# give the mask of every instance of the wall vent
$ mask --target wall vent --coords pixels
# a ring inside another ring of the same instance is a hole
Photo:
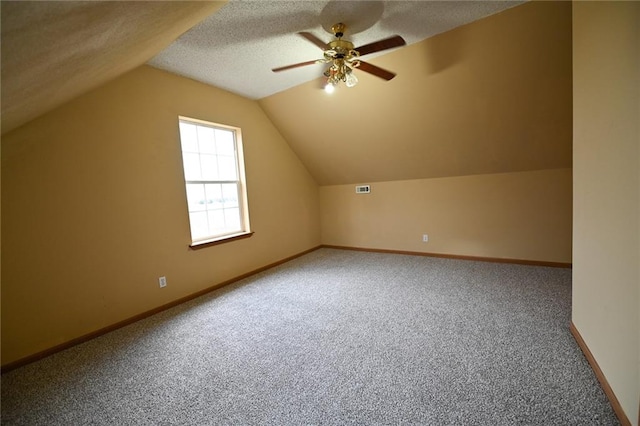
[[[370,185],[359,185],[355,187],[355,189],[356,193],[361,194],[366,193],[370,193],[371,191]]]

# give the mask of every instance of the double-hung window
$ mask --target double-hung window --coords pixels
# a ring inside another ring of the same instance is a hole
[[[191,233],[192,247],[237,237],[250,235],[246,190],[242,150],[241,133],[239,128],[206,122],[179,116],[179,126],[188,211]]]

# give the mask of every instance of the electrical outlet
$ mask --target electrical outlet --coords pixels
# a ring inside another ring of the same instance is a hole
[[[160,276],[158,280],[160,288],[163,288],[167,286],[167,280],[165,276],[162,276],[161,278]]]
[[[422,241],[426,243],[427,241],[428,243],[429,239],[428,234],[423,234],[422,239]]]

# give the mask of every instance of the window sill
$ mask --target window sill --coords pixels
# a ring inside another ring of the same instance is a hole
[[[234,234],[206,240],[194,242],[188,246],[192,249],[195,250],[217,245],[242,239],[250,238],[255,232],[244,232],[242,233]]]

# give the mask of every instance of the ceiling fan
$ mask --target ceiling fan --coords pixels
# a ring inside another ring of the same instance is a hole
[[[314,35],[308,32],[299,32],[300,35],[323,50],[323,58],[272,69],[273,73],[319,63],[327,63],[331,64],[324,74],[327,79],[325,90],[331,92],[338,83],[342,81],[349,87],[355,86],[358,81],[352,70],[356,68],[388,81],[394,78],[396,74],[361,60],[360,57],[369,54],[405,45],[405,41],[401,36],[397,35],[355,48],[350,41],[342,39],[346,30],[346,24],[338,23],[331,27],[336,39],[326,44]]]

